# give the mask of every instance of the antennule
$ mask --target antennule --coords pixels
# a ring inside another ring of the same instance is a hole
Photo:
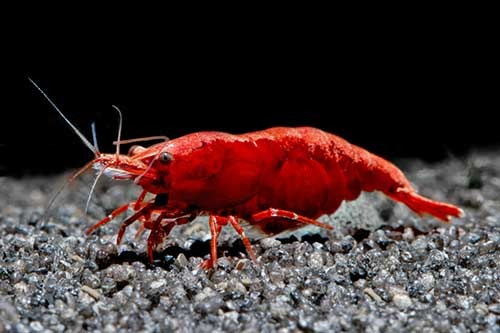
[[[119,123],[118,134],[116,142],[117,142],[116,149],[116,159],[118,162],[120,151],[120,144],[122,125],[122,114],[118,107],[114,105],[111,106],[118,112],[119,116]]]
[[[94,147],[92,145],[78,129],[70,122],[55,104],[47,95],[32,79],[28,77],[28,79],[35,87],[45,98],[60,115],[66,122],[74,131],[80,138],[87,147],[94,153],[96,157],[100,154],[98,150]]]
[[[97,140],[96,131],[96,127],[95,122],[92,122],[91,127],[92,132],[93,144],[96,150],[99,151]]]
[[[166,136],[160,135],[162,136],[153,136],[136,138],[130,139],[120,140],[120,144],[126,144],[130,143],[147,141],[158,140],[169,141],[169,138]],[[118,143],[117,141],[113,141],[113,145],[117,145]]]

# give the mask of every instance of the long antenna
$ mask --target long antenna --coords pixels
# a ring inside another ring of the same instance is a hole
[[[67,185],[93,166],[94,162],[95,161],[90,161],[84,166],[80,169],[78,170],[62,184],[60,185],[49,200],[46,207],[44,215],[42,216],[40,220],[45,222],[49,212],[49,211],[57,198]]]
[[[87,147],[93,152],[96,157],[100,155],[99,151],[94,147],[92,145],[78,129],[70,122],[55,104],[47,95],[32,79],[28,77],[28,79],[46,99],[59,114],[74,131],[80,138]]]

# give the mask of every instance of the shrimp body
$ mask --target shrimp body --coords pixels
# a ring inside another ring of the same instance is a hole
[[[429,214],[445,222],[464,213],[461,209],[450,204],[434,201],[418,195],[400,170],[393,164],[332,134],[310,127],[291,128],[277,127],[261,131],[238,135],[219,132],[197,132],[146,148],[133,146],[128,155],[102,154],[93,161],[94,167],[115,178],[133,180],[144,189],[140,199],[132,204],[136,213],[124,221],[118,235],[119,243],[126,227],[135,220],[142,220],[143,228],[152,229],[148,241],[148,252],[151,261],[154,249],[175,225],[187,223],[199,215],[208,215],[212,235],[211,258],[202,265],[207,268],[215,266],[217,255],[217,237],[222,227],[229,222],[240,235],[251,257],[255,257],[240,221],[244,220],[255,230],[264,236],[274,235],[310,224],[330,229],[331,226],[315,221],[320,215],[334,213],[343,201],[355,200],[362,191],[380,191],[395,200],[403,203],[418,214]],[[89,229],[90,233],[128,208],[128,203]],[[142,201],[147,192],[156,194],[155,200],[148,202]]]

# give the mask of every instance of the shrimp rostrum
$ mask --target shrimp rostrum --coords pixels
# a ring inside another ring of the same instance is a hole
[[[451,204],[435,201],[418,194],[400,170],[393,164],[332,134],[310,127],[289,128],[277,127],[255,132],[237,135],[220,132],[197,132],[168,141],[158,143],[146,148],[139,146],[132,146],[127,155],[118,153],[104,154],[97,151],[72,124],[71,126],[95,154],[95,158],[78,173],[90,168],[115,179],[131,180],[144,189],[137,200],[119,207],[109,215],[88,229],[89,234],[130,208],[135,212],[122,222],[117,238],[119,244],[127,227],[135,221],[140,221],[142,229],[150,230],[147,242],[149,261],[153,260],[153,251],[170,232],[174,226],[188,223],[200,215],[208,215],[211,235],[210,258],[201,265],[207,269],[215,266],[217,258],[217,239],[222,227],[230,224],[241,238],[254,263],[256,258],[242,224],[267,237],[309,225],[330,229],[333,227],[315,220],[322,215],[334,213],[342,202],[356,199],[362,191],[380,191],[395,201],[402,202],[417,214],[429,214],[444,222],[449,222],[452,217],[461,217],[464,211]],[[149,192],[154,198],[150,200],[144,200]]]

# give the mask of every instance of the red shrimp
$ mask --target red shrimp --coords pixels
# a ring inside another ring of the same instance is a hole
[[[208,215],[211,235],[210,258],[202,263],[202,268],[209,269],[217,264],[217,239],[222,227],[229,223],[240,236],[252,260],[256,263],[256,258],[241,222],[265,236],[270,236],[309,225],[332,229],[330,225],[315,220],[322,215],[334,213],[342,202],[356,199],[362,191],[380,191],[392,199],[403,203],[419,215],[429,214],[442,221],[449,222],[452,217],[461,217],[464,211],[454,205],[429,199],[418,194],[400,170],[393,164],[339,137],[311,127],[288,128],[278,127],[250,133],[237,135],[219,132],[198,132],[147,147],[132,146],[127,155],[100,153],[68,122],[84,142],[97,155],[78,174],[91,167],[115,179],[129,179],[142,187],[143,191],[136,201],[123,205],[87,230],[88,235],[131,207],[135,212],[123,221],[117,236],[117,245],[121,241],[127,226],[138,220],[142,222],[141,230],[149,229],[147,248],[149,260],[153,262],[153,251],[175,226],[190,222],[198,215]],[[149,192],[155,197],[150,200],[144,200]]]

